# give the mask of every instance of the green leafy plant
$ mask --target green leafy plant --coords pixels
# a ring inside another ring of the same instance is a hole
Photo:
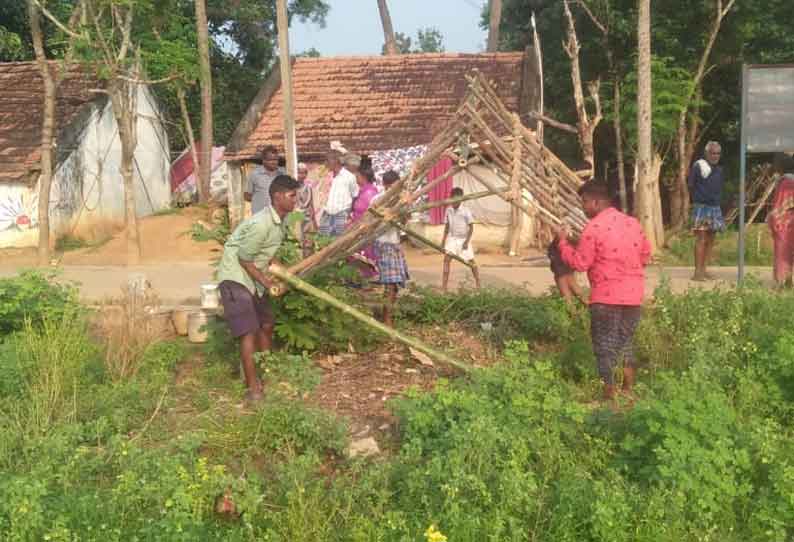
[[[40,326],[46,318],[56,321],[65,315],[74,313],[79,306],[77,302],[77,290],[73,285],[56,282],[57,274],[53,273],[46,274],[36,271],[23,271],[16,277],[0,279],[0,338],[12,332],[21,330],[28,318],[34,327]]]

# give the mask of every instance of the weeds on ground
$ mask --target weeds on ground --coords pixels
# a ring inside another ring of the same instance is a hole
[[[773,260],[773,248],[768,226],[764,224],[754,224],[747,229],[746,236],[745,264],[752,266],[770,266]],[[675,236],[667,241],[667,248],[661,252],[660,260],[663,264],[673,266],[694,266],[694,247],[695,239],[691,232],[684,232]],[[717,235],[712,261],[712,265],[723,266],[736,266],[738,250],[738,233],[735,229],[731,229],[726,232]]]
[[[73,285],[54,282],[57,277],[57,273],[43,273],[36,271],[24,271],[15,277],[0,279],[0,340],[8,334],[22,329],[28,319],[34,327],[39,327],[46,318],[55,321],[67,314],[72,314],[78,309],[77,290]]]
[[[151,290],[140,291],[126,285],[122,290],[122,297],[105,301],[99,308],[99,325],[104,343],[106,369],[113,381],[121,381],[136,374],[147,350],[165,337],[164,316],[158,314],[161,302]],[[165,323],[170,326],[170,320]]]
[[[53,366],[61,382],[78,382],[77,393],[61,392],[57,414],[47,418],[47,430],[24,432],[8,413],[23,412],[34,395],[50,396],[44,387],[24,386],[0,398],[0,535],[4,540],[83,539],[382,541],[430,540],[585,541],[786,541],[794,538],[794,432],[790,424],[794,403],[794,295],[773,293],[751,285],[740,291],[692,291],[676,296],[663,286],[646,309],[638,336],[641,381],[634,409],[619,412],[593,407],[580,400],[590,392],[585,365],[570,348],[571,339],[586,340],[586,312],[569,312],[553,296],[532,301],[484,291],[478,299],[500,311],[506,339],[503,362],[453,381],[440,381],[431,393],[415,391],[392,402],[401,438],[393,454],[374,461],[346,461],[347,429],[333,414],[308,407],[299,398],[317,379],[306,357],[278,353],[263,360],[273,389],[263,407],[242,413],[224,404],[198,416],[190,430],[151,442],[144,437],[163,384],[167,386],[176,360],[185,351],[166,341],[147,350],[137,374],[114,384],[95,349],[79,346],[90,337],[78,329],[41,323],[7,336],[0,348],[0,384],[8,389],[39,374],[55,347],[76,359]],[[435,310],[422,317],[475,323],[485,316],[470,297],[427,296]],[[503,310],[493,299],[519,307],[515,311]],[[290,383],[288,392],[279,391],[278,382]],[[143,411],[132,408],[151,396]],[[420,315],[424,309],[416,302],[411,310]]]

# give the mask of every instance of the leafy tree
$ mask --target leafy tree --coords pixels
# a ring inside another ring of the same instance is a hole
[[[417,31],[416,41],[402,32],[395,32],[395,39],[399,54],[426,53],[437,53],[444,52],[443,37],[439,29],[432,27],[428,27]],[[385,55],[385,45],[381,53]]]
[[[0,61],[5,62],[32,58],[33,52],[25,2],[5,2],[0,5]]]
[[[700,98],[695,97],[698,110],[693,112],[703,123],[698,145],[709,139],[721,140],[724,148],[738,148],[741,63],[785,63],[794,61],[794,38],[789,22],[794,19],[794,3],[787,0],[744,0],[736,3],[723,22],[708,61]],[[600,77],[605,81],[628,81],[630,73],[636,70],[636,38],[637,0],[582,0],[571,5],[580,37],[583,79],[590,80]],[[500,40],[500,50],[522,50],[533,43],[529,16],[535,11],[544,57],[546,113],[550,116],[569,123],[576,119],[570,94],[568,63],[560,44],[565,40],[561,3],[555,0],[503,0]],[[652,52],[658,62],[653,66],[654,88],[668,88],[664,78],[669,76],[687,86],[696,73],[701,56],[708,39],[708,28],[714,17],[714,0],[692,2],[685,0],[668,0],[653,3]],[[576,148],[571,136],[546,131],[547,144],[568,160],[573,158]],[[600,162],[615,162],[614,139],[602,135],[608,128],[603,124],[596,140],[596,152]],[[737,179],[738,157],[729,153],[723,157],[729,179]],[[667,160],[662,171],[663,180],[674,178],[678,170],[676,160]],[[591,10],[610,32],[607,40],[582,7]],[[666,116],[662,108],[675,107],[676,97],[671,105],[654,101],[654,116]],[[488,28],[488,11],[486,6],[481,19],[481,28]],[[655,141],[662,128],[655,120],[653,128]],[[688,74],[688,82],[678,79],[681,74]],[[630,123],[623,122],[623,128],[631,130]],[[626,97],[622,104],[629,106],[630,99]]]
[[[418,49],[413,52],[434,53],[444,52],[443,37],[439,29],[432,27],[427,27],[427,28],[417,30],[417,37]]]

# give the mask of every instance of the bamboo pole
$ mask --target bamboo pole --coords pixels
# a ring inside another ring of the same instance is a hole
[[[521,200],[522,194],[520,181],[522,176],[522,149],[519,137],[518,127],[514,126],[513,157],[513,167],[511,179],[511,186],[510,190],[511,196],[514,200]],[[514,206],[512,206],[511,219],[512,231],[510,241],[509,256],[517,256],[520,248],[520,237],[523,226],[523,214]],[[513,121],[515,125],[520,124],[518,116],[514,114]]]
[[[458,361],[412,337],[407,336],[399,331],[389,327],[355,308],[337,299],[331,295],[294,275],[279,265],[273,264],[269,267],[269,273],[300,291],[323,301],[391,338],[422,352],[442,363],[452,366],[465,372],[471,372],[472,367],[465,363]]]
[[[762,209],[765,205],[767,201],[774,191],[777,185],[776,179],[774,177],[762,196],[756,203],[755,209],[746,223],[746,228],[750,227]]]
[[[447,251],[444,247],[411,230],[406,226],[395,220],[388,220],[388,222],[405,233],[409,236],[432,248],[445,255],[450,257],[472,269],[475,267],[471,262],[468,262],[460,257]],[[383,220],[386,220],[384,215],[372,208],[367,211],[369,211]]]
[[[412,209],[410,212],[423,212],[433,208],[451,205],[460,202],[484,198],[495,194],[489,190],[486,191],[474,192],[461,196],[448,198],[447,199],[439,200],[420,205]],[[506,187],[500,190],[506,192],[512,189]]]

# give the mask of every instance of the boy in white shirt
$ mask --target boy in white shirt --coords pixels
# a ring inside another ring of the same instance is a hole
[[[481,288],[479,273],[474,257],[474,253],[471,243],[474,227],[474,221],[473,216],[469,210],[461,206],[461,202],[457,202],[447,209],[445,219],[445,227],[443,236],[442,245],[447,253],[444,257],[442,290],[447,292],[451,259],[450,253],[472,264],[472,272],[477,289]],[[456,187],[451,190],[451,198],[463,196],[463,189]]]

